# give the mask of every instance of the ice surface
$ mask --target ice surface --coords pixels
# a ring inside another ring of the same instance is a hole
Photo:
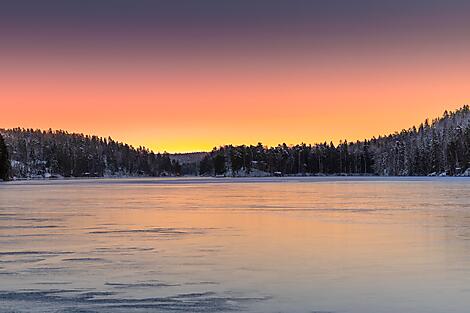
[[[433,312],[468,313],[470,299],[470,178],[297,177],[293,178],[225,178],[109,179],[13,182],[0,184],[0,312],[241,312],[275,312],[422,313]]]

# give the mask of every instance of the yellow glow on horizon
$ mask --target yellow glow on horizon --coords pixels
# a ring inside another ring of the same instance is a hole
[[[216,146],[228,144],[255,144],[259,142],[269,146],[280,144],[314,143],[345,140],[354,141],[392,133],[418,124],[425,119],[438,117],[446,110],[453,110],[470,102],[468,73],[470,69],[470,55],[453,55],[447,51],[424,57],[398,58],[372,55],[362,56],[357,50],[355,57],[330,56],[329,66],[317,64],[314,57],[290,55],[281,60],[270,59],[264,63],[257,59],[228,62],[224,60],[188,59],[185,66],[158,68],[154,59],[140,60],[132,66],[105,60],[91,64],[79,59],[78,64],[70,63],[70,68],[58,63],[51,57],[34,64],[14,65],[0,61],[4,75],[0,76],[0,104],[2,108],[0,127],[5,128],[17,127],[64,130],[107,137],[136,146],[144,145],[155,151],[180,152],[207,151]]]

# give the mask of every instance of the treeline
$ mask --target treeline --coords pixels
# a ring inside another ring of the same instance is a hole
[[[443,116],[430,122],[427,120],[420,125],[394,134],[362,141],[351,142],[343,141],[336,145],[332,143],[324,143],[312,145],[303,144],[292,146],[282,144],[275,147],[265,147],[261,143],[257,145],[225,146],[213,149],[199,164],[199,175],[228,175],[239,176],[265,173],[269,175],[383,175],[404,176],[427,175],[469,175],[470,170],[466,171],[470,166],[470,107],[466,105],[454,112],[444,112]]]
[[[443,116],[431,121],[427,120],[418,126],[389,135],[362,141],[351,142],[343,141],[336,145],[331,143],[289,145],[283,144],[273,147],[267,147],[260,144],[235,146],[231,145],[215,148],[210,152],[180,155],[174,155],[155,153],[143,147],[136,148],[109,138],[70,133],[63,131],[45,131],[19,128],[6,130],[0,129],[0,179],[6,179],[10,177],[25,178],[60,176],[69,177],[200,175],[250,176],[279,175],[379,175],[402,176],[429,175],[461,175],[470,176],[470,109],[467,105],[453,112],[444,112]]]
[[[336,146],[332,143],[327,143],[312,145],[303,144],[292,146],[284,144],[273,147],[266,147],[261,144],[248,146],[244,145],[238,146],[229,145],[213,149],[199,164],[199,175],[226,175],[241,176],[253,174],[258,175],[266,174],[273,175],[316,174],[374,174],[373,165],[374,163],[369,140],[360,143],[350,144],[346,142]]]
[[[112,139],[65,132],[60,130],[56,131],[49,130],[45,131],[29,129],[16,128],[14,129],[0,130],[5,140],[10,160],[9,176],[20,178],[49,177],[59,176],[68,177],[95,177],[118,176],[156,176],[179,175],[181,171],[181,165],[176,160],[171,160],[168,153],[156,154],[143,147],[135,148],[129,145],[115,141]],[[4,154],[0,154],[0,159]]]

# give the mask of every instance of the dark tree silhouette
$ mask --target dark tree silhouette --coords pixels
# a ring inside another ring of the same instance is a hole
[[[3,136],[0,134],[0,180],[5,180],[3,181],[9,180],[10,164],[9,155],[7,147],[4,140]]]

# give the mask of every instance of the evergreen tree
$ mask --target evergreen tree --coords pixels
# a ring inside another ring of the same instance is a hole
[[[213,160],[215,175],[221,175],[225,174],[226,170],[226,160],[224,152],[224,150],[222,149],[218,151],[214,157]]]
[[[199,175],[212,175],[213,171],[213,163],[211,157],[208,155],[207,155],[200,161],[199,168]]]
[[[0,135],[0,180],[5,180],[3,181],[9,180],[10,176],[9,177],[10,167],[10,163],[8,150],[3,137],[1,133]]]
[[[243,156],[244,152],[244,146],[242,146],[238,149],[234,149],[233,147],[230,147],[230,159],[232,174],[234,177],[241,170],[244,165],[244,160]]]

